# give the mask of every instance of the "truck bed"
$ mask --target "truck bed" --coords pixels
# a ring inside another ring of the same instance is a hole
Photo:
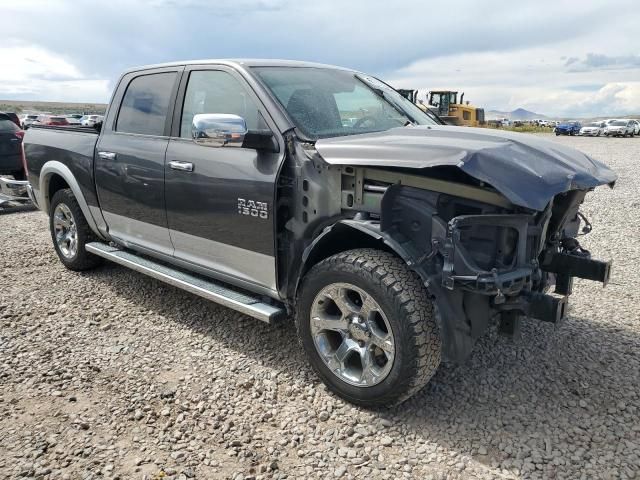
[[[28,179],[35,191],[39,193],[42,167],[45,163],[53,161],[61,163],[67,168],[78,183],[89,206],[98,206],[95,189],[93,164],[95,147],[99,137],[97,129],[90,127],[33,126],[26,131],[24,141],[24,147],[27,163]]]

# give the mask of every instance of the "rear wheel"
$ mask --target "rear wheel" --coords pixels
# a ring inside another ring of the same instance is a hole
[[[420,279],[398,258],[389,253],[370,249],[360,249],[345,252],[329,257],[312,268],[305,277],[300,288],[296,312],[296,324],[300,340],[312,366],[330,390],[351,402],[368,407],[396,405],[407,399],[422,388],[434,374],[440,362],[441,344],[436,312]]]
[[[86,251],[84,246],[88,243],[97,239],[88,224],[75,197],[70,189],[63,189],[56,192],[51,201],[49,218],[51,235],[56,253],[63,264],[70,270],[79,271],[87,270],[95,267],[101,263],[102,259]]]

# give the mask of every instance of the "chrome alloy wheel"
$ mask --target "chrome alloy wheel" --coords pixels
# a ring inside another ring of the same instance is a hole
[[[70,259],[76,256],[78,245],[77,227],[72,213],[68,206],[63,203],[59,203],[56,207],[53,214],[53,223],[56,242],[59,249],[63,256]]]
[[[386,378],[392,368],[395,352],[395,345],[392,329],[383,311],[373,297],[360,288],[348,283],[334,283],[323,288],[315,297],[311,311],[310,328],[316,350],[326,365],[338,378],[352,385],[366,387],[378,384]]]

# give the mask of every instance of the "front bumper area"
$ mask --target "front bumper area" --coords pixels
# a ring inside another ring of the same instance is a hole
[[[532,216],[525,215],[505,214],[501,215],[466,215],[453,218],[448,224],[446,238],[440,250],[444,260],[442,272],[442,286],[450,291],[458,288],[473,293],[491,297],[491,305],[496,311],[512,317],[521,315],[557,324],[566,316],[568,301],[574,277],[598,281],[606,285],[610,277],[611,263],[592,259],[588,257],[544,250],[546,227],[545,219],[536,224]],[[469,245],[478,237],[464,236],[464,232],[475,227],[502,229],[512,229],[518,235],[511,235],[512,241],[499,243],[496,248],[503,249],[510,244],[513,249],[508,267],[485,269],[479,267],[476,261],[477,255]],[[554,295],[543,293],[550,284],[545,278],[551,277],[555,283]]]
[[[5,177],[0,177],[0,204],[6,202],[28,202],[30,199],[28,191],[29,182],[10,179]]]
[[[455,217],[447,224],[447,236],[444,243],[443,254],[444,261],[442,285],[451,291],[457,286],[486,295],[514,295],[525,289],[531,289],[534,274],[537,267],[537,261],[528,259],[528,243],[539,244],[539,239],[542,231],[540,226],[528,224],[533,218],[527,215],[500,214],[496,215],[466,215]],[[463,239],[463,231],[474,227],[487,228],[512,229],[517,233],[517,237],[513,259],[509,268],[493,268],[489,270],[479,267],[473,256],[468,249],[470,241]]]

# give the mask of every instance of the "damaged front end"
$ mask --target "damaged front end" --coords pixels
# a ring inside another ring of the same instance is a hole
[[[591,259],[589,253],[580,247],[576,236],[591,229],[588,223],[581,229],[581,215],[578,210],[588,190],[574,190],[556,195],[542,212],[513,205],[504,197],[486,185],[470,185],[440,179],[398,172],[349,167],[342,170],[342,211],[358,211],[358,222],[378,233],[391,248],[400,254],[421,277],[433,296],[440,314],[445,359],[460,362],[469,354],[475,341],[485,330],[492,320],[498,320],[502,333],[518,335],[522,319],[527,317],[554,323],[562,321],[567,313],[567,302],[574,276],[607,283],[610,273],[610,263]]]

